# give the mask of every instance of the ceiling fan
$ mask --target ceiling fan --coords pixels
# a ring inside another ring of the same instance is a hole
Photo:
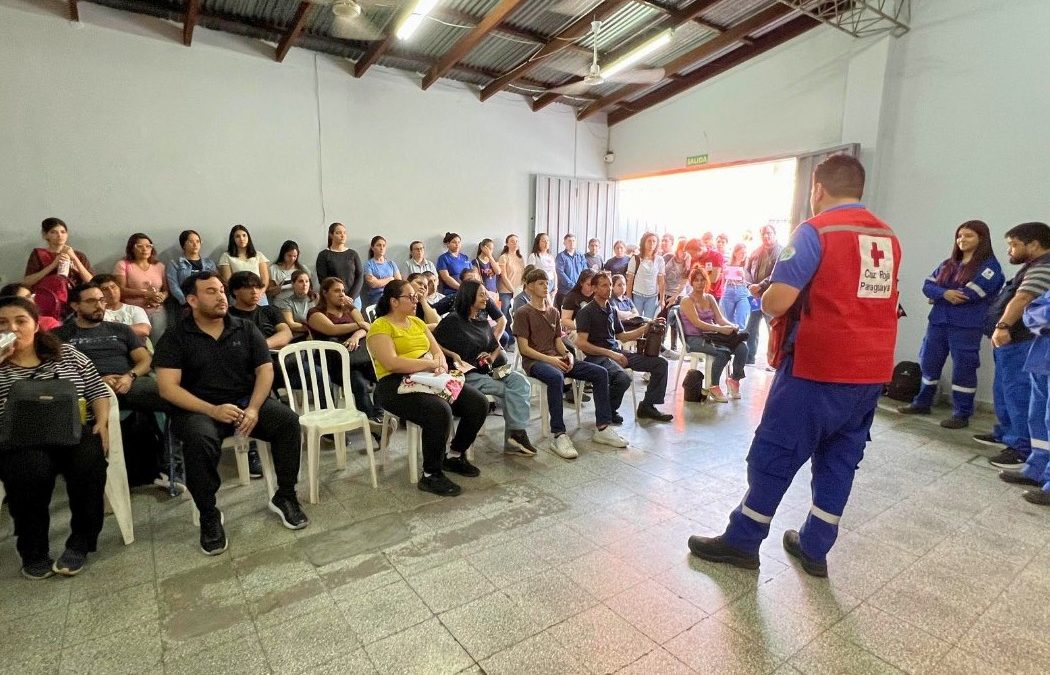
[[[599,63],[598,48],[598,38],[602,21],[593,21],[591,25],[592,61],[589,68],[581,81],[569,83],[550,89],[545,93],[573,96],[582,94],[592,87],[605,83],[632,84],[649,84],[661,81],[666,75],[664,68],[631,68],[635,63],[669,43],[672,37],[671,31],[667,31],[611,64],[604,67]]]
[[[371,0],[308,0],[313,4],[330,6],[333,17],[329,34],[344,39],[362,41],[374,41],[383,39],[384,35],[382,30],[363,15],[363,8],[370,5],[380,4]],[[381,4],[390,5],[389,0]]]

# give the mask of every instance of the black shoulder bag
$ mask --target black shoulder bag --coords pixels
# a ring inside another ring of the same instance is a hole
[[[78,394],[74,382],[54,377],[50,379],[36,379],[18,380],[12,384],[0,420],[0,446],[20,448],[38,446],[74,446],[80,443],[82,431],[81,415]]]

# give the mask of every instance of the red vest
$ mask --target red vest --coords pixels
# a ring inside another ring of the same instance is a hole
[[[794,345],[793,376],[828,383],[879,384],[891,381],[897,329],[898,272],[901,261],[900,244],[891,228],[863,207],[829,210],[806,221],[817,231],[822,247],[821,262],[809,285],[800,297],[802,304]]]

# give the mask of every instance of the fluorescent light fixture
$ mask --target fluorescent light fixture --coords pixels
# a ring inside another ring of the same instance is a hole
[[[414,34],[430,11],[436,6],[438,0],[418,0],[414,8],[397,29],[396,34],[397,38],[401,40],[407,40]]]
[[[663,47],[670,43],[673,36],[673,30],[669,29],[662,32],[626,55],[611,64],[607,67],[602,68],[602,76],[607,78],[612,77],[632,66]]]

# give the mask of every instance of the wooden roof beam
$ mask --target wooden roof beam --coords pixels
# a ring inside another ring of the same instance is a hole
[[[595,20],[604,21],[632,0],[606,0],[591,13],[586,16],[581,17],[549,40],[535,53],[510,71],[495,79],[482,89],[480,97],[483,102],[505,88],[516,80],[522,78],[542,63],[543,59],[565,48],[586,35],[591,29],[591,22]]]
[[[686,75],[676,76],[673,81],[637,99],[624,103],[608,115],[608,125],[614,125],[715,77],[820,25],[820,22],[806,15],[802,15],[753,40],[751,44],[738,48],[714,61]]]
[[[200,14],[200,0],[186,0],[186,9],[183,28],[183,44],[190,47],[192,43],[193,33]]]
[[[776,4],[731,27],[725,32],[701,44],[697,47],[679,56],[663,66],[668,76],[674,75],[698,62],[731,46],[749,35],[795,11],[793,8],[780,4]],[[621,87],[590,104],[578,113],[577,118],[583,120],[636,93],[652,86],[648,84],[634,84]]]
[[[68,12],[70,21],[80,22],[79,13],[78,0],[69,0],[68,5]]]
[[[371,66],[375,64],[390,48],[397,40],[396,33],[398,28],[406,18],[410,16],[415,7],[412,2],[403,7],[390,24],[390,31],[384,39],[372,42],[370,46],[355,64],[353,71],[354,77],[359,78],[363,76]]]
[[[495,7],[486,14],[478,24],[465,35],[449,50],[440,59],[423,78],[422,87],[425,91],[436,81],[447,73],[452,67],[466,56],[475,46],[510,14],[526,0],[501,0]]]
[[[415,61],[430,67],[437,63],[438,59],[420,53],[402,49],[391,49],[386,53],[390,56]],[[479,75],[485,77],[492,78],[498,75],[497,71],[460,62],[455,65],[450,71],[459,71]],[[544,90],[550,87],[549,83],[523,78],[520,84],[533,88]]]
[[[471,27],[476,26],[481,19],[466,12],[448,7],[438,6],[431,11],[430,15],[452,23],[467,24]],[[495,27],[492,32],[499,33],[527,42],[531,42],[540,45],[546,44],[549,38],[533,31],[508,25],[504,23]],[[568,48],[582,54],[590,55],[590,50],[573,44]]]
[[[307,17],[313,5],[308,2],[300,2],[295,14],[291,22],[282,36],[278,44],[275,55],[275,60],[282,63],[290,49],[298,39],[304,29]]]
[[[603,57],[601,61],[606,64],[612,63],[633,51],[669,28],[677,28],[693,20],[698,15],[720,0],[695,0],[682,8],[668,13],[669,23],[662,23],[652,30],[648,31],[629,41],[619,48]],[[561,94],[544,94],[536,99],[532,107],[534,111],[540,110],[561,98]],[[568,80],[563,84],[570,84],[583,81],[583,77],[575,77]]]

